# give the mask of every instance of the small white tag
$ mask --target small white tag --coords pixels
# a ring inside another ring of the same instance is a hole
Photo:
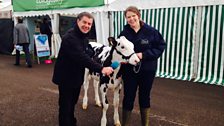
[[[19,45],[17,45],[15,46],[16,50],[21,51],[23,50],[23,47]]]

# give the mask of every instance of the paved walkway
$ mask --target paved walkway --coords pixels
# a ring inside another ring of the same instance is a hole
[[[25,67],[25,62],[23,59],[19,67],[13,65],[15,56],[0,55],[0,126],[57,126],[58,93],[57,86],[52,84],[51,80],[53,68],[53,64],[48,65],[44,64],[34,64],[32,69]],[[151,116],[151,126],[224,126],[224,87],[214,85],[210,85],[185,81],[181,81],[166,79],[156,78],[153,88],[152,95],[152,104],[150,118]],[[101,117],[101,108],[94,106],[94,97],[89,97],[89,106],[88,110],[82,110],[81,108],[83,92],[82,92],[76,108],[76,113],[79,126],[99,126]],[[140,126],[140,117],[136,98],[136,104],[134,109],[130,126]],[[108,119],[108,126],[113,126],[113,109],[111,104],[107,115]],[[109,92],[109,102],[112,103],[112,93]],[[93,90],[90,89],[89,95],[93,94]],[[120,109],[121,111],[121,104]]]

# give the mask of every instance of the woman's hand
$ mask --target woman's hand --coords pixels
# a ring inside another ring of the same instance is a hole
[[[136,53],[136,54],[141,61],[142,57],[143,59],[141,51],[140,53]]]

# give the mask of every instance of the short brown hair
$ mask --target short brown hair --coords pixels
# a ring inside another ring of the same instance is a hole
[[[23,18],[22,17],[18,17],[17,19],[18,23],[23,23]]]
[[[82,13],[78,14],[77,19],[81,20],[84,16],[85,16],[89,18],[94,19],[94,18],[90,13],[86,12],[80,12]]]
[[[138,8],[134,6],[129,6],[124,12],[125,17],[128,11],[130,11],[136,14],[140,17],[141,17],[141,16],[140,12]]]

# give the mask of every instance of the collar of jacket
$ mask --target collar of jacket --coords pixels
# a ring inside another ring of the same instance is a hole
[[[79,37],[84,38],[88,37],[89,36],[89,32],[85,34],[86,33],[81,32],[77,24],[74,25],[74,29],[75,35],[76,33]]]

